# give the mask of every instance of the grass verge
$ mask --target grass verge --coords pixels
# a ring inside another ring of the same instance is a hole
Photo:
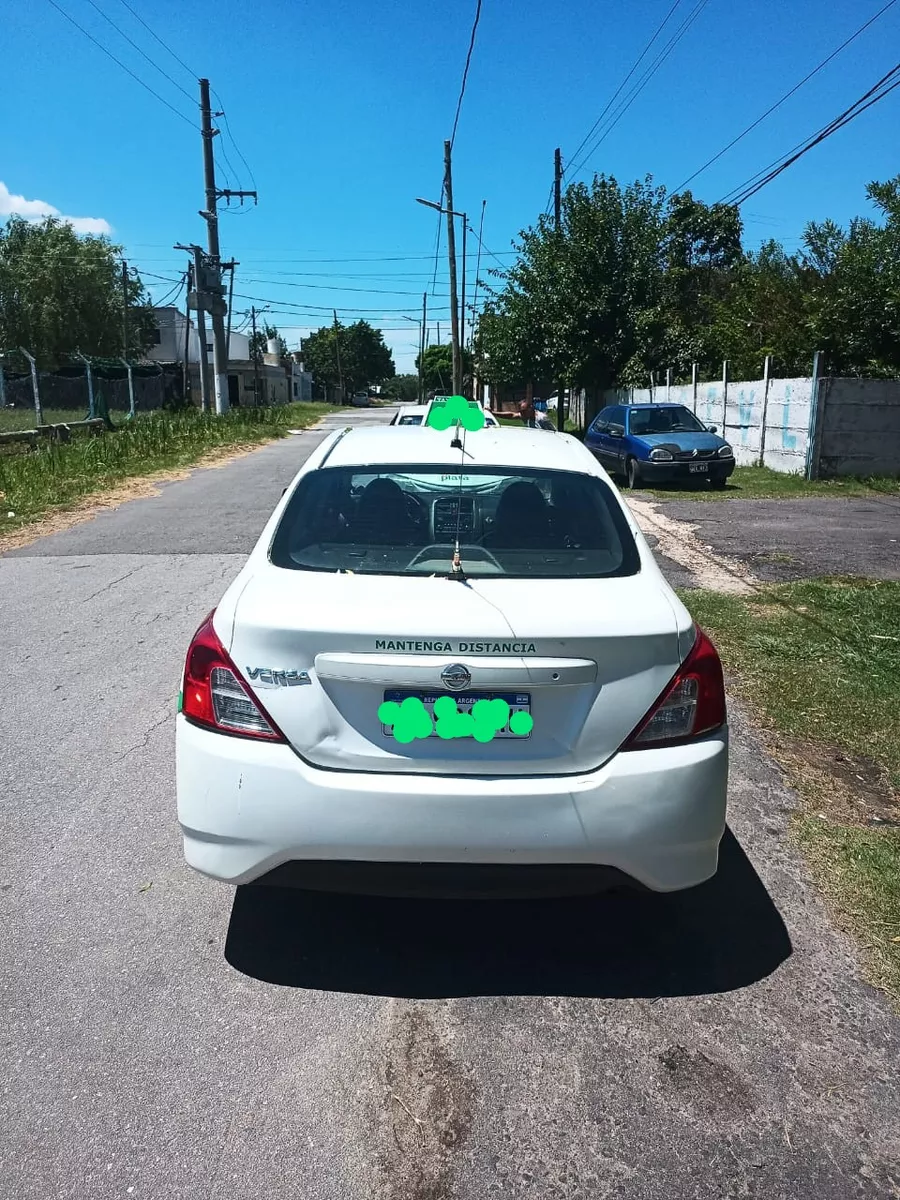
[[[814,580],[762,588],[751,598],[692,590],[682,595],[696,619],[717,642],[727,671],[771,738],[773,748],[803,804],[794,819],[794,831],[815,878],[842,925],[856,935],[862,947],[870,978],[900,1002],[900,582],[851,580]]]
[[[307,427],[332,408],[321,404],[295,404],[274,408],[234,409],[222,418],[194,411],[178,415],[161,412],[148,414],[99,437],[80,437],[67,444],[47,444],[17,453],[0,455],[0,535],[108,489],[125,480],[192,465],[211,451],[232,449],[237,450],[286,435],[290,429]]]
[[[783,473],[760,467],[736,467],[724,490],[714,489],[705,483],[693,487],[689,483],[656,488],[642,487],[640,490],[649,492],[659,499],[721,500],[726,499],[784,499],[818,497],[852,497],[869,496],[874,493],[900,496],[900,479],[882,478],[859,479],[853,478],[807,481],[800,475]]]

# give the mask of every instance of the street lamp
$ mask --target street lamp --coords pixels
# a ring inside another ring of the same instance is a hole
[[[460,345],[465,343],[466,242],[467,238],[467,214],[428,200],[423,198],[416,198],[416,202],[448,216],[448,249],[450,273],[451,308],[451,331],[453,362],[453,389],[455,394],[460,394],[462,390],[462,365]],[[463,220],[462,278],[462,301],[461,305],[462,327],[462,340],[460,336],[460,311],[457,306],[458,302],[456,280],[455,230],[454,220],[458,216]]]

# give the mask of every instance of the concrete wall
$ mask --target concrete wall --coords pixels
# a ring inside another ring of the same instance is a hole
[[[822,477],[848,475],[862,476],[875,475],[900,475],[900,380],[869,380],[845,378],[822,379],[820,387],[817,438],[818,472]]]
[[[810,424],[812,380],[808,378],[769,381],[767,401],[764,380],[729,381],[726,390],[722,380],[698,382],[695,399],[693,385],[687,384],[638,389],[614,389],[604,394],[604,404],[666,402],[685,404],[704,424],[717,426],[718,432],[732,444],[738,465],[755,465],[759,463],[764,406],[765,410],[764,465],[784,473],[802,472],[805,468]]]

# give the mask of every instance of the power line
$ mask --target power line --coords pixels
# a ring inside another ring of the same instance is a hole
[[[717,161],[791,97],[887,11],[895,5],[898,0],[891,0],[867,21],[774,104],[715,155],[673,190],[679,192]]]
[[[146,30],[173,58],[194,79],[198,78],[198,73],[189,68],[185,62],[162,40],[126,0],[119,0],[123,5],[139,22]]]
[[[478,0],[466,59],[450,142],[451,150],[454,144],[464,95],[466,90],[467,78],[475,41],[476,33],[480,18],[482,4],[482,0]]]
[[[656,73],[675,49],[708,4],[710,0],[698,0],[695,6],[609,119],[605,127],[582,157],[581,161],[570,166],[569,171],[574,172],[581,169],[619,122]]]
[[[231,131],[224,105],[218,93],[213,90],[213,96],[218,106],[225,128],[228,137],[248,174],[251,184],[253,190],[258,190],[255,177]]]
[[[256,284],[268,284],[273,286],[299,288],[305,288],[346,292],[357,292],[370,294],[387,295],[420,296],[421,291],[387,289],[379,288],[367,288],[338,284],[325,284],[303,283],[286,280],[258,279],[246,279],[246,282]]]
[[[266,298],[235,292],[234,295],[239,298],[248,299],[256,303],[277,303],[283,306],[300,309],[304,311],[315,312],[319,311],[330,312],[336,307],[332,305],[321,306],[309,304],[301,304],[284,300],[274,301],[270,298]],[[412,308],[364,308],[352,306],[338,306],[338,311],[360,313],[379,313],[389,315],[403,313],[420,313],[420,307]],[[449,311],[450,305],[440,306],[439,311]]]
[[[587,143],[646,55],[681,2],[681,0],[675,0],[664,18],[660,23],[626,76],[601,113],[570,158],[573,163],[582,149]],[[553,189],[552,186],[547,211],[552,203]]]
[[[730,192],[719,202],[739,206],[767,185],[812,149],[849,123],[900,85],[900,79],[894,79],[900,72],[900,62],[850,106],[816,133],[794,147],[788,154],[757,173],[744,183]]]
[[[181,119],[190,125],[194,130],[200,129],[194,122],[166,100],[128,67],[82,26],[54,0],[47,0],[50,4],[96,46],[139,84],[161,103]]]
[[[156,70],[191,102],[195,103],[195,97],[192,96],[164,70],[135,42],[93,0],[88,0],[89,4]]]

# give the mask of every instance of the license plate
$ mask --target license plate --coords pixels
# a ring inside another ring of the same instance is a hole
[[[510,718],[517,712],[531,713],[531,693],[493,692],[471,692],[455,693],[445,692],[427,693],[413,690],[393,689],[384,691],[383,701],[393,701],[399,703],[410,696],[420,700],[428,713],[433,719],[434,703],[443,695],[455,700],[459,713],[469,713],[476,702],[482,699],[503,699],[510,707]],[[530,737],[530,733],[524,735],[512,733],[508,723],[505,728],[496,732],[494,736],[498,738],[515,738],[519,740]],[[381,725],[384,736],[393,736],[392,726]],[[432,732],[431,737],[438,737],[437,732]]]
[[[690,463],[688,468],[690,473],[706,473],[708,470],[708,464],[704,462],[700,462],[696,463]]]

